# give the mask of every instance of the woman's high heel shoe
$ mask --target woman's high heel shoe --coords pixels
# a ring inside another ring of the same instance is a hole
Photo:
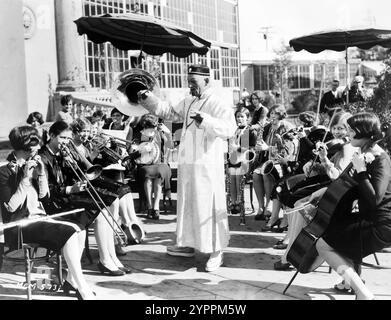
[[[280,227],[279,227],[281,223],[282,219],[280,218],[278,218],[274,223],[269,226],[266,226],[260,229],[264,232],[273,231],[274,231],[274,227],[277,227],[276,232],[279,232]]]
[[[119,269],[117,270],[111,270],[106,267],[99,261],[97,265],[100,272],[103,274],[107,273],[112,276],[120,276],[125,275],[125,272]]]
[[[120,271],[121,270],[127,274],[133,273],[132,272],[132,271],[128,266],[124,265],[123,267],[118,267]]]

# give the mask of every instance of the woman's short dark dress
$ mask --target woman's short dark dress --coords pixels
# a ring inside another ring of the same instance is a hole
[[[4,231],[6,245],[11,249],[20,249],[22,241],[25,243],[37,243],[41,246],[53,250],[60,250],[74,233],[84,229],[80,224],[67,222],[64,217],[53,220],[36,222],[23,227],[15,227],[7,229]],[[16,191],[22,178],[21,174],[17,174],[7,165],[0,168],[0,195],[2,216],[4,223],[18,220],[22,218],[27,218],[28,214],[29,214],[26,208],[26,203],[19,209],[15,212],[9,213],[3,204],[8,202]],[[38,184],[34,184],[36,189]]]
[[[159,145],[160,149],[160,154],[161,154],[160,158],[156,164],[142,165],[144,164],[138,164],[135,171],[135,177],[138,184],[141,190],[143,189],[143,185],[146,179],[155,179],[159,178],[162,179],[163,185],[165,191],[171,190],[171,169],[169,165],[163,162],[163,157],[164,143],[161,137],[161,133],[159,131],[153,140]],[[135,136],[134,141],[137,145],[145,141],[141,141],[141,132]]]
[[[42,202],[46,211],[50,215],[65,211],[80,208],[87,209],[83,212],[74,214],[65,218],[70,221],[78,223],[83,229],[91,225],[99,213],[99,211],[87,192],[83,192],[76,194],[67,195],[65,191],[67,186],[71,185],[75,182],[70,174],[64,174],[64,171],[69,172],[71,168],[65,167],[62,157],[55,156],[45,145],[40,149],[39,153],[44,164],[49,184],[50,196],[48,199],[43,199]],[[107,195],[103,200],[111,199],[116,198],[115,196]]]
[[[326,242],[337,251],[356,262],[360,262],[365,257],[382,249],[391,245],[391,162],[389,157],[385,152],[380,155],[375,157],[374,161],[367,165],[367,171],[357,174],[356,177],[358,184],[343,200],[338,206],[326,232],[323,237]],[[359,212],[352,213],[352,202],[358,198]]]

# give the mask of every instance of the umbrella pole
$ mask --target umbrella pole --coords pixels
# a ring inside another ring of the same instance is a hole
[[[346,94],[346,103],[348,107],[349,101],[349,94],[350,86],[348,86],[349,72],[348,54],[348,48],[346,44],[345,47],[345,53],[346,69],[346,76],[345,74],[346,81],[346,85],[348,89],[347,93]]]
[[[323,91],[325,80],[325,68],[326,66],[325,63],[322,67],[322,77],[320,89],[318,101],[317,108],[316,120],[317,118],[319,122],[320,109],[320,105]]]

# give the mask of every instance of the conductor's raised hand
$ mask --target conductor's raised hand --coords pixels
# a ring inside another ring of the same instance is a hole
[[[148,90],[141,90],[137,93],[138,99],[138,103],[143,107],[149,111],[152,112],[157,109],[159,104],[160,100],[154,93]]]

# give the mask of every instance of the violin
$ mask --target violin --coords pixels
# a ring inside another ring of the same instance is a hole
[[[350,142],[350,138],[349,137],[345,137],[343,138],[334,138],[330,140],[325,143],[327,150],[327,154],[328,158],[330,158],[343,149],[344,145]],[[319,148],[317,148],[314,152],[316,155],[319,150]],[[319,147],[322,148],[322,146]]]

